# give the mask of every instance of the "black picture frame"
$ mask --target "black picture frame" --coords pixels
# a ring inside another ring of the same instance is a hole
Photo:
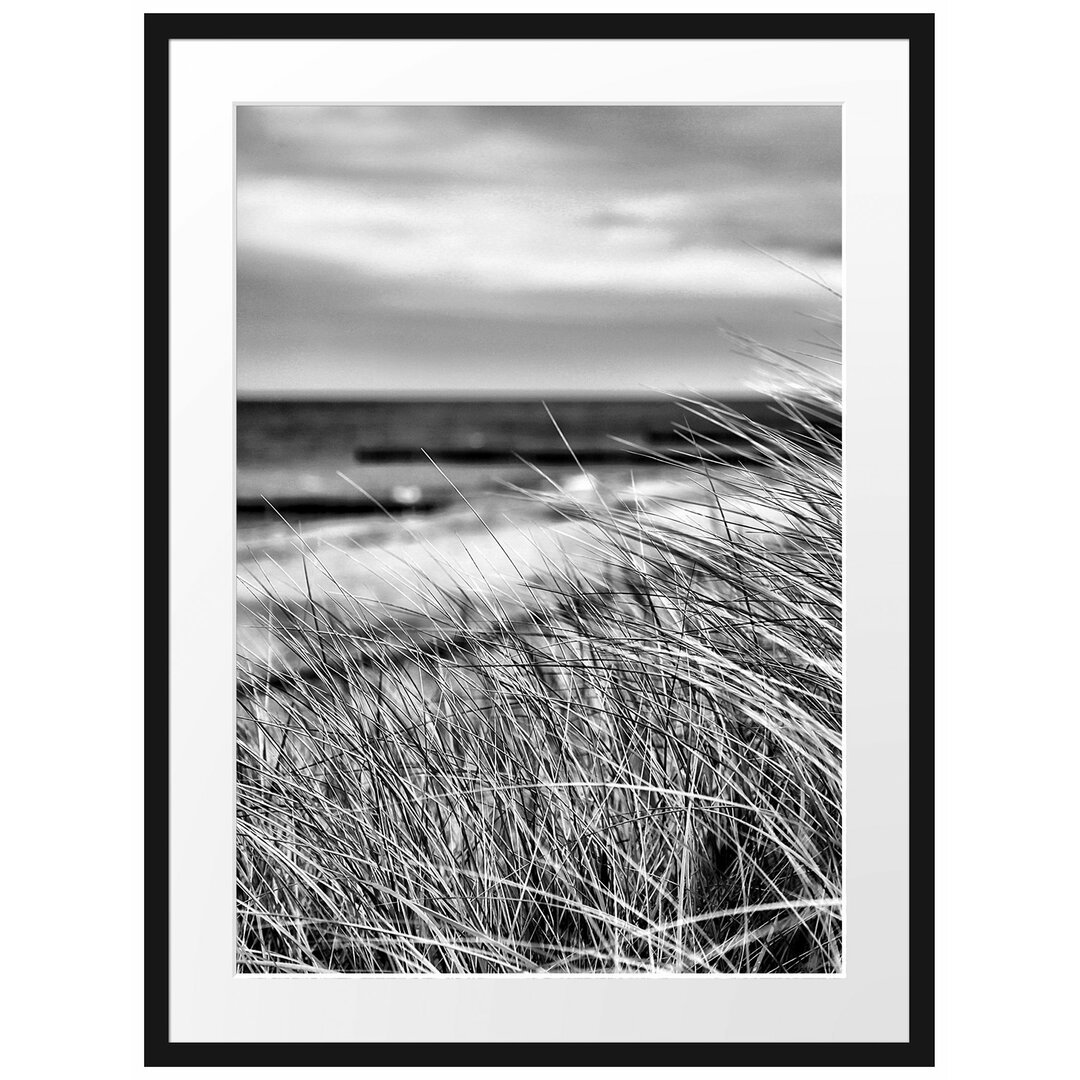
[[[909,738],[920,749],[910,760],[910,938],[919,955],[909,957],[909,1038],[907,1042],[481,1043],[185,1043],[169,1041],[169,958],[161,936],[169,917],[169,722],[160,704],[168,699],[168,641],[159,634],[145,646],[145,903],[146,907],[144,1057],[146,1066],[536,1065],[932,1066],[934,1062],[934,924],[931,904],[934,877],[933,630],[924,613],[933,592],[934,402],[931,389],[912,399],[909,415],[911,485],[910,575],[918,584],[918,631],[910,635]],[[910,338],[921,342],[920,366],[932,366],[934,303],[934,16],[929,14],[687,15],[623,15],[616,21],[561,15],[426,15],[420,20],[395,15],[151,14],[145,16],[145,281],[146,539],[159,555],[147,568],[147,585],[158,584],[169,531],[168,488],[158,479],[169,472],[168,379],[169,321],[169,45],[176,39],[639,39],[901,39],[909,42],[910,192]],[[146,588],[154,600],[154,625],[161,625],[161,590]]]

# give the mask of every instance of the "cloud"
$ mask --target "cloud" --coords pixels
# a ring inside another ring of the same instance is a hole
[[[792,308],[820,302],[823,294],[788,269],[752,249],[758,246],[837,286],[840,272],[839,110],[830,107],[362,107],[243,107],[239,110],[237,215],[241,372],[255,373],[276,342],[290,341],[298,360],[292,379],[326,366],[329,354],[347,358],[350,345],[392,375],[395,357],[437,366],[439,343],[422,329],[442,322],[515,380],[514,365],[537,355],[537,327],[545,326],[551,346],[602,349],[603,333],[626,348],[624,326],[641,336],[672,332],[678,319],[699,317],[707,305],[769,301]],[[317,319],[318,289],[338,300]],[[461,335],[461,322],[473,319],[486,335]],[[531,343],[513,346],[515,325]]]
[[[238,379],[242,392],[297,390],[349,393],[463,394],[502,391],[526,393],[634,392],[659,387],[720,391],[744,389],[756,366],[737,353],[720,331],[721,322],[778,346],[815,351],[816,326],[799,313],[823,308],[823,299],[801,304],[772,297],[689,297],[677,294],[642,296],[635,303],[614,305],[609,294],[582,290],[571,293],[477,294],[448,284],[415,297],[412,291],[382,277],[340,273],[318,261],[288,260],[249,254],[240,258],[238,289]]]
[[[631,297],[660,293],[712,296],[759,295],[807,291],[791,271],[725,236],[719,239],[715,200],[703,204],[696,196],[613,198],[604,192],[537,189],[489,192],[458,186],[443,189],[437,198],[400,192],[378,195],[342,182],[267,178],[245,184],[238,222],[238,239],[243,251],[321,260],[345,273],[356,273],[419,286],[449,284],[478,293],[602,290]],[[796,262],[809,272],[837,277],[836,259],[789,244],[772,244],[777,255]],[[761,241],[761,228],[746,231]]]
[[[358,179],[384,178],[421,183],[457,178],[518,185],[527,179],[520,168],[531,167],[538,179],[555,175],[565,180],[567,167],[624,187],[653,184],[668,176],[678,185],[760,176],[798,178],[817,176],[839,181],[840,139],[839,108],[827,106],[639,106],[400,106],[242,107],[237,116],[238,158],[240,174],[313,175]]]

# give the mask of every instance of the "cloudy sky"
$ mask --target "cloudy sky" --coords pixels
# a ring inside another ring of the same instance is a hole
[[[840,109],[833,107],[678,107],[346,106],[317,108],[244,106],[237,110],[238,388],[244,394],[634,393],[652,389],[736,390],[752,375],[748,363],[733,355],[718,329],[719,320],[772,344],[811,350],[816,329],[802,314],[828,309],[828,295],[755,248],[840,286]]]

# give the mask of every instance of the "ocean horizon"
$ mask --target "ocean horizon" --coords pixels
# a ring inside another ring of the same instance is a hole
[[[466,498],[505,490],[505,485],[533,486],[583,468],[605,480],[651,475],[667,467],[648,460],[648,454],[686,444],[676,430],[693,426],[694,418],[673,396],[489,395],[479,398],[390,396],[346,397],[310,394],[282,396],[247,396],[237,401],[237,505],[240,522],[253,525],[281,514],[319,516],[379,511],[418,512],[442,507]],[[765,397],[716,397],[745,415],[768,423],[774,407]]]

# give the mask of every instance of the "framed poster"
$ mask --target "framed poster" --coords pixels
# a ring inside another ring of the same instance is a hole
[[[150,1064],[668,1063],[674,1043],[687,1064],[930,1064],[932,1016],[930,643],[908,623],[911,572],[928,541],[911,532],[912,501],[932,506],[929,389],[911,380],[912,319],[932,320],[932,280],[910,257],[931,241],[932,17],[620,17],[618,34],[591,38],[573,18],[449,16],[412,23],[387,16],[147,16],[147,362],[151,469],[149,528],[169,536],[169,647],[147,654],[150,682],[169,680],[169,717],[147,711],[147,902],[168,912],[147,943],[147,1059]]]

